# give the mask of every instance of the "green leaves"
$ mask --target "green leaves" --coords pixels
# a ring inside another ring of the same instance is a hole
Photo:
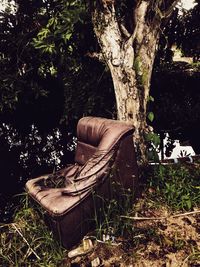
[[[147,116],[147,117],[151,123],[154,119],[154,113],[153,112],[149,112]]]
[[[158,134],[150,132],[151,133],[149,133],[145,136],[145,140],[148,142],[152,142],[156,148],[157,147],[160,145],[160,138]]]
[[[147,117],[151,123],[152,121],[153,123],[154,117],[154,113],[152,112],[148,112]],[[154,102],[154,97],[153,97],[150,95],[149,94],[147,101],[147,102],[151,103],[149,102]]]
[[[154,166],[153,172],[149,182],[151,187],[155,189],[151,192],[155,192],[157,199],[159,203],[166,203],[171,208],[175,210],[190,210],[194,207],[199,205],[200,201],[200,195],[199,178],[200,172],[199,168],[199,164],[191,166],[186,164],[162,165]]]
[[[148,158],[150,161],[157,162],[159,161],[159,157],[158,155],[160,143],[161,142],[160,140],[160,136],[157,134],[153,132],[149,132],[149,133],[145,135],[145,140],[147,143],[147,149],[148,147],[147,152]]]
[[[148,98],[148,102],[154,102],[154,97],[150,95]]]
[[[56,54],[61,52],[65,53],[68,48],[69,48],[68,52],[71,52],[71,48],[68,44],[74,30],[74,25],[80,20],[82,20],[83,15],[85,12],[85,6],[78,0],[72,1],[61,1],[57,6],[58,11],[49,19],[47,25],[41,29],[36,38],[34,38],[32,43],[35,48],[40,50],[43,53],[52,54]]]
[[[72,35],[72,33],[63,33],[61,36],[65,44],[67,44],[67,43],[70,39]]]

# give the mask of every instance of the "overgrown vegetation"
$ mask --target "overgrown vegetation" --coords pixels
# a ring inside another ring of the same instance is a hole
[[[102,199],[102,197],[98,195],[94,194],[94,203],[100,199],[102,204],[100,210],[95,210],[95,219],[94,217],[96,227],[95,234],[97,238],[102,240],[106,235],[109,241],[110,241],[117,236],[127,236],[131,235],[132,229],[132,223],[128,219],[125,223],[120,216],[122,215],[126,216],[133,206],[134,196],[131,191],[126,189],[122,189],[120,184],[115,184],[117,183],[112,182],[111,186],[113,191],[113,197],[111,200],[107,199]]]
[[[142,192],[139,198],[134,201],[130,192],[124,192],[124,196],[119,201],[113,200],[109,202],[104,199],[104,204],[100,212],[103,216],[104,220],[96,216],[96,231],[89,233],[96,236],[93,250],[88,254],[81,257],[70,259],[67,258],[67,252],[54,238],[44,222],[44,217],[42,212],[29,199],[27,195],[23,196],[21,206],[17,209],[14,221],[13,223],[1,225],[0,264],[2,266],[91,266],[91,262],[96,257],[101,258],[101,264],[118,264],[118,266],[126,266],[143,262],[144,265],[134,265],[137,266],[151,266],[152,261],[156,267],[168,262],[174,267],[177,262],[188,265],[179,265],[182,266],[199,266],[200,262],[200,254],[199,247],[200,243],[199,234],[200,215],[198,211],[200,207],[200,163],[188,164],[159,165],[151,166],[146,175],[147,179],[141,186]],[[191,210],[194,214],[190,215]]]
[[[190,210],[196,207],[200,206],[200,163],[190,164],[185,163],[185,164],[162,165],[158,165],[153,168],[150,176],[148,180],[149,186],[148,191],[148,197],[153,200],[160,204],[166,204],[173,210]]]
[[[54,267],[63,259],[65,251],[58,242],[54,240],[52,234],[48,229],[44,221],[44,217],[42,212],[31,202],[29,200],[28,196],[24,195],[22,198],[21,206],[16,212],[15,218],[13,223],[0,225],[0,232],[1,236],[0,243],[0,266],[50,266]]]

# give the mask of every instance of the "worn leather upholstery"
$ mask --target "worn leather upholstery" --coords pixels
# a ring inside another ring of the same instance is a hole
[[[65,247],[69,248],[77,242],[92,228],[91,219],[94,215],[94,209],[93,192],[95,191],[104,198],[113,198],[111,180],[120,184],[121,188],[128,189],[133,191],[137,183],[138,174],[132,136],[134,129],[132,126],[124,122],[102,118],[92,117],[85,117],[79,120],[77,127],[77,146],[75,156],[75,163],[61,170],[54,174],[42,176],[38,178],[30,179],[26,184],[26,188],[30,196],[38,202],[43,208],[47,215],[49,224],[54,233]],[[48,186],[48,181],[52,179],[57,180],[61,177],[65,180],[60,187]],[[95,208],[99,207],[102,203],[95,203]]]

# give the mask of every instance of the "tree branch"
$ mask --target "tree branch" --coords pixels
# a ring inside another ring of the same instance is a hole
[[[200,213],[200,210],[195,210],[197,211],[193,211],[179,214],[171,215],[171,216],[155,217],[147,217],[129,216],[121,215],[120,217],[125,219],[136,220],[134,221],[151,220],[160,220],[169,219],[170,217],[173,218],[182,217],[191,215],[195,215]]]
[[[169,8],[165,10],[164,15],[165,18],[169,17],[172,13],[174,8],[175,8],[177,4],[180,0],[177,0],[173,1],[173,3],[168,7]]]
[[[104,57],[102,53],[94,52],[90,53],[89,51],[87,54],[86,52],[86,56],[88,56],[88,57],[96,59],[100,61],[101,62],[105,62],[105,61]]]
[[[122,33],[127,39],[131,37],[131,33],[129,33],[129,32],[123,24],[119,24],[120,29]]]
[[[136,25],[134,29],[133,33],[130,38],[130,43],[134,43],[133,42],[135,39],[138,27],[138,22],[136,22]]]

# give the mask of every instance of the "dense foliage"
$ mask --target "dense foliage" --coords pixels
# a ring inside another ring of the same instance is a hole
[[[189,10],[185,10],[180,4],[174,11],[169,21],[165,26],[161,35],[157,54],[155,67],[165,65],[171,63],[174,54],[175,48],[179,49],[182,55],[188,57],[192,57],[194,60],[194,62],[198,62],[199,59],[200,47],[199,37],[200,31],[199,21],[200,17],[200,4],[199,0],[196,0],[193,8]]]
[[[23,127],[33,122],[37,123],[40,128],[48,128],[48,118],[51,117],[51,127],[55,127],[62,118],[67,121],[74,128],[78,119],[84,115],[99,115],[109,117],[116,117],[115,101],[112,82],[107,67],[88,56],[98,49],[98,45],[94,35],[91,20],[91,16],[88,11],[88,5],[84,2],[78,0],[62,1],[43,0],[37,1],[33,0],[25,1],[16,0],[16,11],[8,8],[0,14],[0,30],[1,34],[0,47],[0,55],[1,65],[0,78],[1,82],[0,99],[1,119],[17,123],[17,127]],[[192,54],[196,59],[198,51],[198,33],[199,1],[194,9],[177,18],[178,9],[174,13],[171,20],[165,27],[164,33],[161,37],[156,64],[160,66],[160,62],[170,62],[172,58],[171,48],[175,43],[187,53]],[[128,16],[125,11],[129,2],[118,4],[118,15],[126,22]]]
[[[193,57],[195,62],[198,62],[200,59],[200,43],[199,39],[200,31],[199,21],[200,17],[200,1],[196,0],[196,4],[193,9],[186,13],[181,20],[181,30],[179,34],[179,37],[177,41],[178,47],[180,47],[185,55],[188,56]]]
[[[0,49],[1,65],[2,67],[0,73],[1,82],[0,103],[2,120],[7,120],[13,123],[17,123],[17,127],[28,125],[33,122],[43,129],[50,127],[54,127],[62,120],[67,120],[73,129],[77,121],[81,116],[89,114],[104,115],[112,118],[114,109],[114,97],[110,78],[105,67],[89,58],[86,54],[96,45],[90,19],[85,10],[85,6],[78,1],[48,1],[16,1],[17,8],[15,12],[8,9],[1,13],[0,29],[1,31]],[[107,93],[111,95],[107,99]]]

